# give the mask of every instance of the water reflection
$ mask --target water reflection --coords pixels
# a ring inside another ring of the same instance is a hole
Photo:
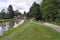
[[[3,30],[1,26],[0,27],[0,36],[2,36],[3,32]]]
[[[0,34],[1,36],[3,32],[8,30],[12,28],[15,28],[20,25],[24,22],[24,19],[19,19],[15,20],[17,19],[13,19],[5,22],[0,23]]]

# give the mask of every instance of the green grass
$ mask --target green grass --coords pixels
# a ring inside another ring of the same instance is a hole
[[[40,22],[36,22],[35,20],[35,23],[31,23],[31,21],[29,25],[28,24],[29,21],[26,21],[26,22],[15,29],[13,29],[9,30],[8,33],[7,31],[5,35],[4,33],[5,36],[1,37],[0,40],[60,40],[60,33],[59,33],[52,29],[48,27],[38,24]],[[21,27],[22,27],[27,24],[28,26],[22,31],[21,32]],[[11,33],[9,32],[9,31],[11,31]]]
[[[3,33],[3,36],[0,36],[0,38],[8,35],[13,32],[15,32],[15,31],[20,29],[22,26],[26,25],[29,21],[30,20],[26,20],[25,22],[16,28],[12,28],[7,31]]]

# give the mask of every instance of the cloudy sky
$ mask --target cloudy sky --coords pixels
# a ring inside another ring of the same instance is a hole
[[[28,13],[29,9],[33,3],[34,2],[40,3],[42,1],[40,0],[0,0],[0,10],[3,9],[7,9],[9,5],[12,5],[14,10],[18,9],[20,12],[27,11]]]

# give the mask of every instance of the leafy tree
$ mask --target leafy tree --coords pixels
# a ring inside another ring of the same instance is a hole
[[[14,18],[14,13],[12,5],[9,5],[8,10],[9,18]]]
[[[16,17],[18,15],[19,11],[20,10],[16,10],[17,11],[14,11]]]
[[[29,12],[27,13],[26,14],[27,19],[30,19],[30,13]]]
[[[6,15],[5,10],[6,9],[2,9],[1,12],[0,18],[1,17],[3,19],[4,19]]]
[[[26,17],[27,13],[26,15],[26,11],[25,10],[23,15]]]
[[[42,13],[40,9],[40,5],[35,2],[34,3],[30,9],[29,14],[27,14],[28,16],[32,18],[33,16],[35,19],[36,20],[42,20]]]
[[[26,11],[24,11],[24,15],[26,15]]]
[[[44,21],[53,21],[58,22],[60,20],[59,16],[60,17],[59,13],[60,14],[59,12],[60,8],[60,0],[43,0],[41,4],[41,9],[43,13],[43,17]]]

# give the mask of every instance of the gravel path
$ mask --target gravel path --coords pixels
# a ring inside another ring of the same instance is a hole
[[[60,26],[59,26],[52,24],[48,23],[44,23],[44,25],[52,28],[58,32],[60,32]]]
[[[34,22],[31,20],[32,23],[34,23],[46,26],[51,28],[57,31],[58,32],[60,32],[60,26],[48,23],[43,23],[45,22],[41,23],[38,23]]]

